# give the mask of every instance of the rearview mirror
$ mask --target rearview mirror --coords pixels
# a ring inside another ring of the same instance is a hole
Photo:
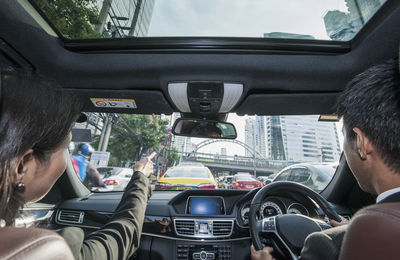
[[[236,139],[237,135],[236,129],[233,124],[225,122],[215,121],[211,120],[191,119],[184,119],[178,118],[175,122],[172,130],[173,134],[180,136],[185,136],[201,138],[208,138],[231,139]]]

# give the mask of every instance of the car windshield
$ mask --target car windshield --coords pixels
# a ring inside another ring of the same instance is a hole
[[[187,167],[183,167],[181,168],[173,168],[167,171],[163,177],[166,178],[209,178],[209,173],[207,169],[208,168],[197,168]]]
[[[41,11],[60,33],[64,37],[70,39],[101,38],[146,37],[177,37],[188,36],[233,37],[276,38],[312,39],[346,41],[351,40],[364,26],[387,0],[326,0],[322,1],[308,0],[270,0],[266,1],[220,0],[119,0],[107,1],[95,0],[77,1],[51,0],[33,0],[35,7]]]
[[[240,116],[229,113],[227,121],[235,125],[238,136],[235,140],[195,138],[173,135],[171,129],[175,120],[180,117],[179,113],[168,115],[151,115],[88,113],[88,121],[84,123],[76,123],[75,127],[90,129],[93,137],[88,149],[83,149],[82,143],[72,143],[70,151],[74,168],[83,183],[95,191],[120,191],[124,189],[132,172],[133,165],[140,159],[154,152],[158,153],[153,159],[154,173],[149,177],[153,189],[176,189],[180,186],[193,189],[203,188],[212,189],[240,189],[234,182],[251,180],[254,185],[246,185],[241,188],[251,190],[276,181],[296,181],[320,192],[330,181],[334,174],[342,152],[341,143],[342,143],[341,122],[321,122],[318,115],[291,116]],[[98,183],[92,171],[82,172],[83,162],[94,166],[104,183]],[[287,168],[293,169],[301,166],[302,170],[298,169],[287,172]],[[120,175],[121,169],[127,169]],[[157,185],[162,182],[164,186]]]

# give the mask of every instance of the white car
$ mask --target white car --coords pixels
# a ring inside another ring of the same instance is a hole
[[[113,168],[107,167],[107,170],[103,177],[103,180],[105,187],[97,187],[92,189],[96,189],[95,190],[104,192],[105,191],[123,191],[129,182],[133,174],[133,169],[130,168],[112,167]],[[98,169],[100,173],[104,172],[105,171],[100,168]]]

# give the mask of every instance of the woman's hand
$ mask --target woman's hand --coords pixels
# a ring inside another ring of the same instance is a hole
[[[151,160],[156,154],[156,152],[153,152],[153,153],[137,162],[136,163],[133,168],[134,171],[139,171],[143,173],[146,177],[149,177],[153,172],[153,163]]]
[[[250,249],[251,251],[251,259],[254,260],[276,260],[272,257],[271,253],[273,252],[273,248],[271,247],[263,246],[265,247],[261,250],[257,251],[252,244]]]

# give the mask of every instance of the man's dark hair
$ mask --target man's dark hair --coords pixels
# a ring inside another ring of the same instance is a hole
[[[345,90],[339,98],[337,106],[339,116],[343,118],[346,134],[350,140],[355,138],[354,127],[358,127],[368,138],[377,149],[385,163],[393,170],[400,173],[400,83],[398,58],[391,59],[382,64],[371,67],[364,72],[356,76],[347,86]]]
[[[13,176],[12,170],[15,166],[16,160],[25,154],[29,149],[33,149],[33,156],[43,163],[48,162],[50,156],[66,139],[72,127],[73,122],[76,120],[82,108],[81,103],[78,99],[70,95],[63,93],[57,83],[29,73],[15,72],[4,72],[0,74],[1,93],[0,120],[0,219],[4,219],[8,225],[12,224],[19,208],[24,204],[20,194],[13,185],[15,176]]]

